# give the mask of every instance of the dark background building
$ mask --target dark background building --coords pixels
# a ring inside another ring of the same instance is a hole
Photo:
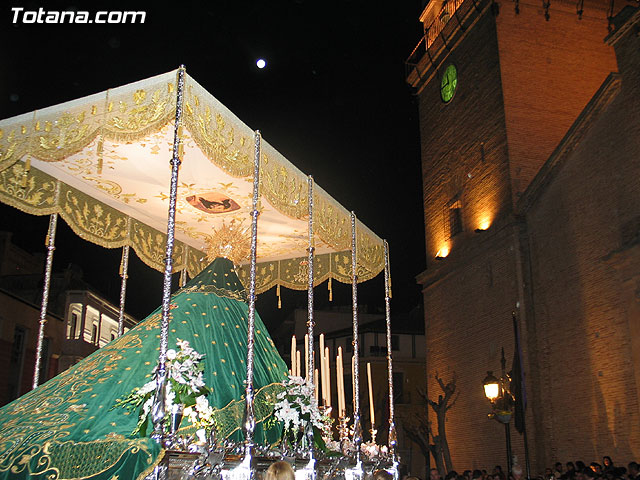
[[[489,464],[505,463],[505,440],[502,426],[485,418],[489,408],[480,384],[488,370],[499,371],[501,346],[505,348],[510,366],[514,345],[511,311],[516,310],[522,339],[528,405],[526,414],[533,473],[541,473],[554,462],[580,459],[591,461],[610,455],[621,464],[640,457],[640,296],[640,189],[637,180],[640,173],[640,45],[637,2],[570,1],[538,2],[531,1],[431,0],[422,15],[426,35],[408,60],[408,81],[419,97],[427,266],[417,280],[423,287],[426,327],[428,390],[438,395],[434,374],[457,374],[460,397],[448,415],[447,434],[455,468],[484,468]],[[523,438],[514,435],[514,452],[524,465]]]
[[[0,363],[5,367],[0,370],[0,406],[5,404],[32,390],[43,286],[44,255],[32,255],[13,243],[11,232],[0,232]],[[119,309],[103,298],[83,278],[82,269],[70,263],[63,271],[53,271],[51,283],[42,350],[42,359],[39,374],[39,384],[43,383],[108,343],[117,336]],[[132,327],[137,321],[125,313],[124,322],[125,331]]]

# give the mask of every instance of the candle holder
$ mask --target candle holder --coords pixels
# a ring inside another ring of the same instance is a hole
[[[372,427],[369,431],[371,435],[371,442],[372,444],[376,444],[376,439],[377,429],[373,428]]]
[[[345,415],[339,417],[339,423],[338,428],[340,443],[340,447],[343,454],[346,454],[347,445],[348,445],[350,431],[349,424],[350,418]]]

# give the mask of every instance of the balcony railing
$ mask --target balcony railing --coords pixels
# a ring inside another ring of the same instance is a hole
[[[449,21],[455,16],[458,9],[466,0],[449,0],[443,7],[439,14],[425,30],[424,34],[406,61],[407,67],[415,67],[424,53],[426,52],[437,39]]]

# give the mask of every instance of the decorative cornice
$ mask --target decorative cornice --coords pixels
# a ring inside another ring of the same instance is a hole
[[[485,0],[466,0],[458,9],[441,32],[438,41],[434,42],[428,49],[423,46],[424,37],[406,62],[407,71],[406,82],[418,92],[436,75],[439,67],[459,44],[469,31],[486,12],[490,10],[493,1]],[[425,50],[421,58],[412,64],[412,59],[420,47]]]
[[[637,8],[635,12],[617,29],[607,36],[604,40],[605,43],[611,46],[613,46],[632,29],[636,25],[640,23],[640,8]]]

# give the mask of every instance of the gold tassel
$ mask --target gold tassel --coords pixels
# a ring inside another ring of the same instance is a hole
[[[30,157],[28,157],[25,163],[25,168],[22,176],[21,183],[22,188],[26,188],[27,186],[28,180],[28,176],[30,171],[31,165],[31,161]]]
[[[122,277],[124,273],[124,248],[122,252],[121,262],[119,268],[119,275]]]
[[[278,299],[278,309],[281,309],[281,303],[280,288],[280,284],[277,284],[277,288],[276,292]]]
[[[104,142],[102,138],[103,137],[101,137],[98,142],[97,149],[97,154],[98,158],[97,165],[97,173],[98,175],[102,175],[103,167],[103,152],[104,148],[103,144]]]
[[[332,277],[329,277],[328,286],[329,296],[329,300],[331,303],[333,299],[332,290]]]
[[[180,140],[178,146],[178,158],[181,162],[183,160],[184,152],[184,148],[182,140]]]
[[[49,238],[49,234],[48,232],[45,238],[45,246],[47,247],[49,246],[49,242],[50,236]]]

